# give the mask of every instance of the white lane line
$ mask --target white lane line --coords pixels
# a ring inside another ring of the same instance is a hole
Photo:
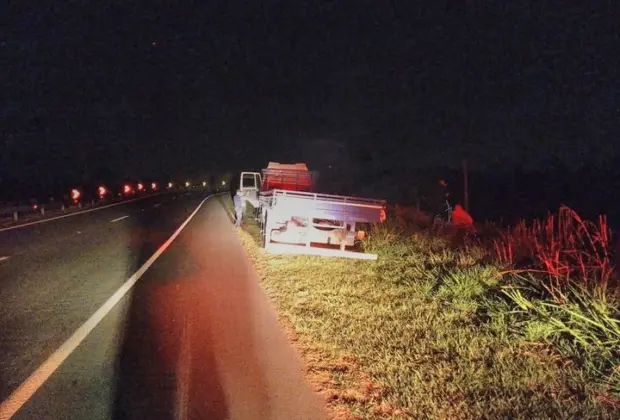
[[[109,222],[114,223],[120,221],[129,217],[131,216],[128,215],[126,215],[112,220]]]
[[[9,256],[0,256],[0,262],[7,260],[11,257]]]
[[[109,299],[83,324],[39,367],[0,405],[0,420],[9,420],[34,394],[49,378],[67,358],[114,307],[134,285],[147,270],[170,245],[200,209],[205,202],[214,195],[204,198],[194,211],[170,237]]]
[[[154,196],[146,196],[111,204],[95,208],[77,212],[65,215],[53,217],[37,221],[22,224],[8,227],[0,229],[0,232],[21,228],[33,225],[40,224],[56,220],[74,216],[104,209],[125,204]]]

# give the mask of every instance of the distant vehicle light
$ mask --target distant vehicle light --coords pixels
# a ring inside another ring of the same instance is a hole
[[[35,211],[38,207],[38,205],[37,204],[33,204],[33,208]]]
[[[133,190],[130,184],[125,184],[123,188],[123,192],[126,194],[130,194],[134,191]]]
[[[138,183],[138,186],[137,184],[138,191],[143,191],[144,189],[144,185],[142,183]]]
[[[226,181],[223,180],[222,182],[222,186],[225,186],[226,185]]]
[[[173,183],[171,182],[168,183],[168,188],[172,188],[173,187]]]
[[[204,186],[205,188],[207,184],[204,180],[202,183],[203,188]]]
[[[185,184],[186,187],[189,187],[190,186],[190,182],[188,180]]]
[[[151,188],[152,190],[156,190],[157,189],[157,185],[154,181],[152,184],[151,182]]]
[[[100,198],[103,198],[107,193],[108,192],[105,186],[99,186],[98,189],[98,194]]]

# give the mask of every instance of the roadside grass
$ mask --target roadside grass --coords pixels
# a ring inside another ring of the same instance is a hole
[[[248,219],[241,237],[262,278],[264,288],[276,306],[306,364],[308,376],[316,389],[324,395],[334,418],[434,418],[449,419],[508,418],[618,418],[620,411],[618,379],[620,372],[617,333],[619,311],[616,300],[604,302],[583,290],[561,291],[567,300],[561,303],[550,300],[533,277],[508,271],[500,264],[488,258],[488,250],[478,246],[454,251],[445,239],[423,233],[404,234],[396,226],[387,224],[371,234],[365,244],[366,250],[379,254],[377,262],[310,257],[266,255],[259,247],[258,226]]]

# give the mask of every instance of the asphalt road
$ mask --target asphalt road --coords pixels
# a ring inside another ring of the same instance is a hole
[[[235,232],[222,196],[207,199],[183,229],[178,230],[204,199],[202,195],[159,195],[114,207],[0,233],[0,420],[15,410],[14,419],[319,419],[325,417],[320,400],[303,380],[300,361],[279,328],[274,311],[259,286],[256,275]],[[136,282],[125,295],[116,293],[130,279]],[[103,304],[109,311],[93,322]],[[83,341],[75,341],[76,331],[85,333]],[[66,353],[66,360],[58,359],[59,348]],[[173,242],[167,240],[176,232]]]

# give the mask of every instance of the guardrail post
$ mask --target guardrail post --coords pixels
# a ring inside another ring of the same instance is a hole
[[[18,213],[16,210],[13,214],[13,217],[14,221],[18,221]]]
[[[45,214],[44,206],[41,206],[40,211],[41,211],[41,215],[44,216]]]

